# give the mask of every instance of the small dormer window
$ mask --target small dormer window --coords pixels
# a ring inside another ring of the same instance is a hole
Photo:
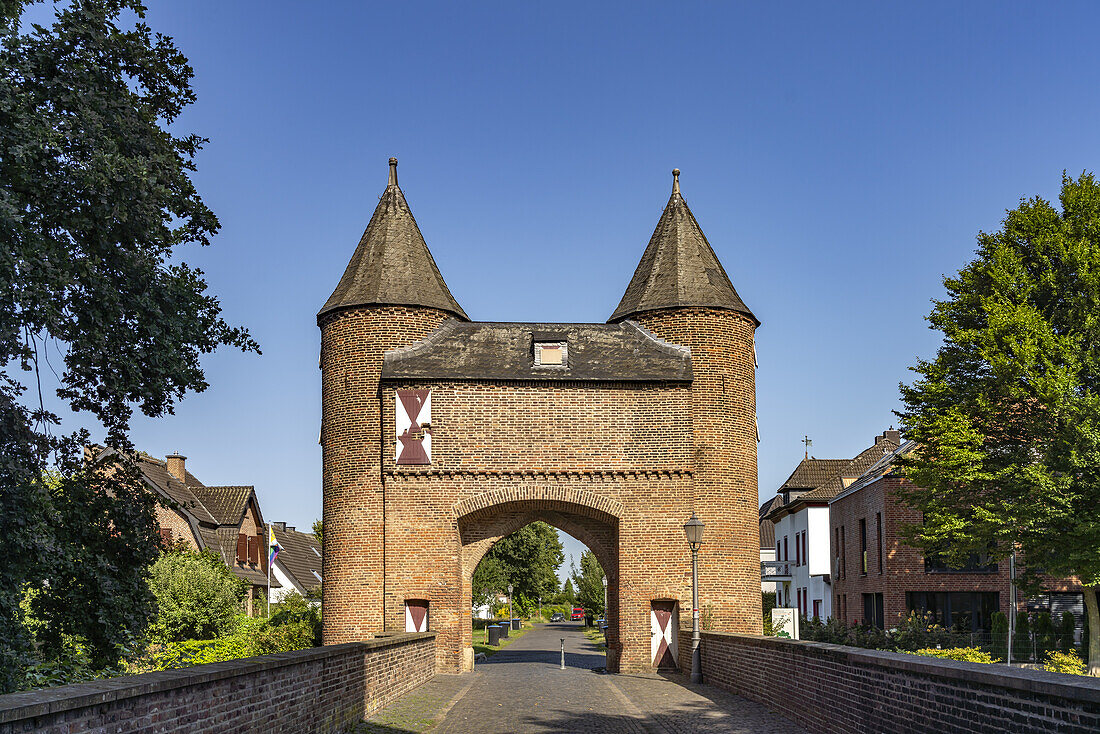
[[[557,341],[553,342],[535,342],[534,349],[534,360],[536,366],[546,366],[563,367],[567,365],[567,347],[565,341]]]

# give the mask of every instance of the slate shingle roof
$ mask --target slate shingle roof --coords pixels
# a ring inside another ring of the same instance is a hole
[[[321,545],[311,533],[303,533],[290,528],[280,527],[284,523],[274,523],[274,527],[276,538],[280,545],[280,551],[276,561],[295,581],[299,586],[308,591],[317,587],[321,584],[319,577],[322,571],[321,560]]]
[[[642,312],[667,308],[693,306],[733,310],[747,315],[759,326],[759,321],[742,301],[679,190],[677,169],[674,173],[673,191],[621,301],[608,321],[614,322]]]
[[[782,496],[778,495],[762,504],[759,511],[760,525],[760,548],[772,548],[775,544],[774,523],[765,517],[775,508],[782,504]]]
[[[385,353],[381,378],[390,380],[457,379],[639,381],[688,381],[692,379],[690,350],[658,339],[633,321],[607,324],[475,322],[462,322],[451,318],[432,334],[414,345]],[[565,366],[538,366],[534,364],[533,344],[537,340],[566,342]]]
[[[399,305],[432,307],[448,312],[464,320],[468,318],[449,290],[427,246],[403,194],[397,183],[396,159],[390,158],[390,180],[353,255],[338,285],[318,314],[318,321],[327,313],[343,308],[368,305]]]
[[[254,486],[223,486],[211,487],[201,486],[191,488],[192,492],[219,525],[238,525],[247,509],[248,503],[254,492]]]
[[[890,454],[898,448],[898,443],[887,438],[877,442],[872,446],[864,450],[846,465],[842,471],[814,490],[798,498],[804,501],[821,501],[830,499],[834,497],[845,489],[844,478],[853,479],[857,478],[885,456]]]
[[[198,521],[216,524],[217,521],[195,494],[193,490],[204,486],[191,473],[187,471],[187,486],[169,473],[164,462],[141,453],[137,457],[137,467],[146,478],[158,487],[184,510],[194,516]]]
[[[787,480],[780,486],[780,491],[795,489],[811,490],[819,486],[843,470],[850,460],[846,459],[827,459],[805,458],[798,465]]]

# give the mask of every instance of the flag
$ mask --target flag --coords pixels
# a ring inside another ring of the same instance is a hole
[[[273,526],[269,526],[269,565],[274,562],[280,550],[280,547],[275,535]]]

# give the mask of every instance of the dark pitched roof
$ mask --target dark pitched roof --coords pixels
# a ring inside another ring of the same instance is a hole
[[[774,522],[767,518],[767,515],[776,507],[782,504],[782,496],[778,495],[762,504],[759,511],[760,524],[760,548],[772,548],[775,544]]]
[[[464,322],[452,318],[426,338],[408,347],[384,353],[382,379],[419,380],[454,379],[637,381],[690,381],[692,377],[690,351],[659,339],[632,321],[609,324]],[[533,343],[537,340],[564,342],[566,346],[565,366],[538,366],[534,364]]]
[[[831,499],[845,489],[844,479],[854,480],[884,456],[890,454],[898,448],[898,443],[888,438],[879,437],[873,446],[866,449],[849,462],[841,472],[817,488],[798,499],[805,501],[819,501]]]
[[[281,550],[275,560],[297,583],[301,587],[307,590],[315,588],[321,584],[320,576],[322,571],[321,545],[311,533],[303,533],[287,527],[282,523],[273,523],[274,531]]]
[[[678,181],[679,170],[674,170],[673,192],[621,301],[609,320],[613,322],[641,312],[667,308],[695,306],[732,310],[746,315],[759,325],[759,321],[742,301],[681,194]]]
[[[253,486],[222,486],[218,487],[194,487],[190,489],[219,525],[239,525],[254,491]]]
[[[843,470],[850,460],[846,459],[827,459],[805,458],[798,465],[787,480],[781,486],[779,491],[795,489],[810,490],[816,488]]]
[[[395,158],[391,158],[389,182],[355,251],[338,285],[318,314],[318,319],[330,312],[342,308],[367,305],[404,305],[437,308],[467,320],[466,315],[448,289],[425,242],[397,181]]]
[[[883,455],[842,492],[832,499],[836,499],[843,495],[847,495],[871,484],[892,472],[896,460],[900,457],[910,453],[917,448],[916,442],[908,440],[892,451]]]
[[[191,473],[187,472],[187,485],[181,482],[168,472],[165,462],[156,459],[144,454],[137,454],[136,465],[146,479],[157,487],[184,510],[192,515],[200,522],[216,524],[217,520],[195,494],[194,490],[204,487]]]

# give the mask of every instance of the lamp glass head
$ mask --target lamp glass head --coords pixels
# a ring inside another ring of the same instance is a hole
[[[705,526],[703,522],[693,513],[691,517],[684,526],[684,531],[690,547],[694,550],[698,548],[703,542],[703,533]]]

